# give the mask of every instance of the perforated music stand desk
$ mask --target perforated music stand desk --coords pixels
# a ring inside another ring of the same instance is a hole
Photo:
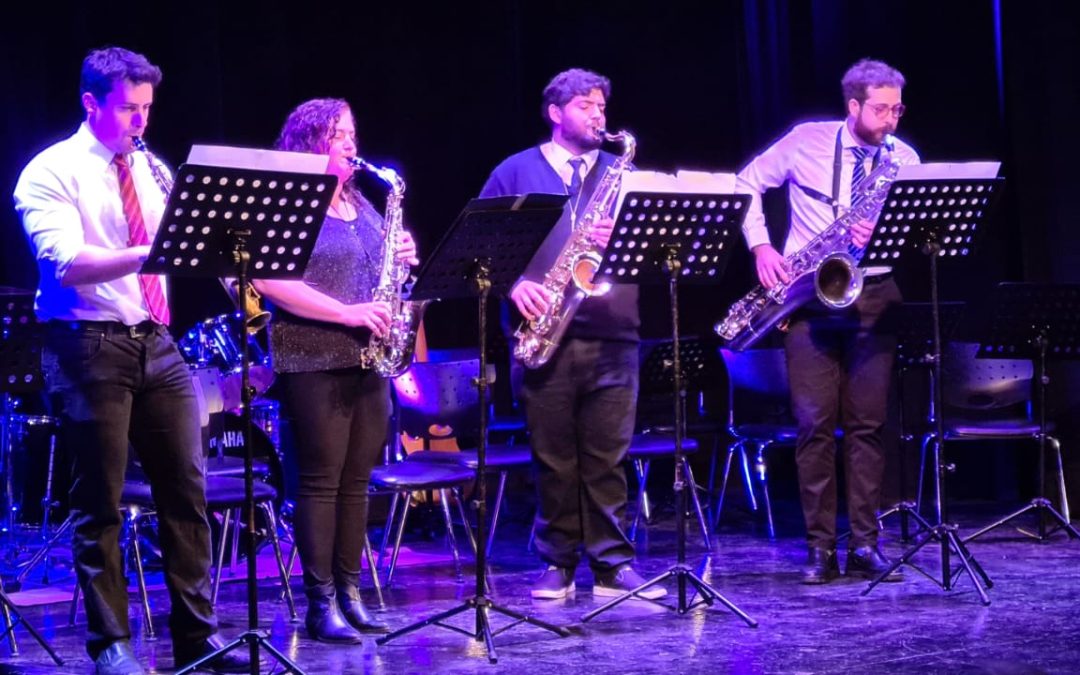
[[[994,359],[1030,359],[1037,369],[1032,384],[1037,395],[1039,425],[1038,494],[1024,507],[978,530],[964,539],[965,544],[1033,510],[1038,515],[1038,528],[1033,537],[1044,542],[1053,532],[1046,530],[1047,515],[1063,530],[1072,538],[1080,538],[1080,533],[1070,523],[1066,502],[1064,514],[1057,511],[1045,494],[1046,445],[1048,439],[1046,415],[1047,361],[1080,360],[1080,284],[1000,283],[980,304],[982,321],[977,322],[979,348],[976,357]],[[1059,473],[1061,466],[1060,446],[1057,450]],[[1064,495],[1064,481],[1059,487]]]
[[[945,497],[944,428],[942,410],[941,335],[940,304],[938,294],[938,266],[941,262],[968,257],[975,249],[979,234],[986,229],[1003,189],[1004,178],[986,178],[948,177],[947,171],[942,178],[898,179],[891,185],[876,223],[875,229],[862,254],[860,265],[897,267],[912,263],[916,258],[929,257],[933,346],[933,394],[936,430],[935,457],[935,485],[937,522],[862,591],[864,596],[901,566],[908,564],[947,591],[952,589],[955,575],[950,562],[950,552],[955,553],[960,562],[960,570],[970,577],[984,605],[991,603],[985,591],[992,586],[992,582],[958,536],[956,526],[948,522]],[[941,580],[937,579],[910,562],[914,554],[933,541],[940,542]]]
[[[675,430],[675,475],[674,488],[677,499],[677,561],[671,568],[636,588],[584,615],[582,620],[587,621],[627,600],[637,597],[641,591],[674,577],[679,588],[675,606],[656,603],[682,614],[702,605],[718,601],[753,628],[758,623],[706,582],[686,562],[686,481],[682,448],[685,432],[684,408],[685,388],[679,341],[678,283],[710,284],[719,282],[741,233],[741,224],[750,200],[749,195],[654,192],[638,191],[624,195],[597,277],[612,283],[641,284],[668,284],[671,307],[672,354]],[[692,585],[701,599],[695,602],[688,598],[687,585]]]
[[[496,635],[520,623],[527,623],[565,637],[571,635],[568,630],[494,603],[488,596],[487,567],[486,453],[488,421],[487,394],[490,383],[487,377],[486,328],[487,300],[491,293],[505,295],[521,276],[543,241],[565,212],[567,197],[563,195],[529,194],[529,195],[474,199],[467,204],[421,269],[410,294],[410,300],[440,300],[477,297],[480,362],[476,382],[479,393],[480,422],[478,437],[476,477],[477,489],[476,585],[474,595],[453,608],[413,623],[377,639],[380,645],[427,626],[434,625],[467,635],[485,644],[490,662],[495,664],[498,659],[493,640]],[[443,622],[467,611],[476,611],[472,631]],[[507,626],[493,631],[490,616],[492,610],[514,620]]]
[[[238,298],[247,297],[249,279],[300,279],[310,258],[338,179],[325,173],[308,173],[188,163],[181,166],[168,199],[149,256],[140,273],[198,277],[235,277],[239,280]],[[241,347],[241,396],[243,404],[242,424],[245,450],[245,507],[248,537],[247,542],[249,627],[246,632],[217,651],[178,670],[178,675],[193,671],[223,654],[246,645],[250,648],[251,673],[259,672],[258,647],[262,646],[280,663],[294,672],[303,672],[272,644],[258,627],[251,431],[251,399],[246,322],[238,322],[238,343]]]

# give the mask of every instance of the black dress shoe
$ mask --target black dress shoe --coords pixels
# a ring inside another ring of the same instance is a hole
[[[344,644],[356,644],[362,642],[362,637],[343,617],[334,596],[309,598],[305,623],[309,637],[322,642]]]
[[[892,566],[891,561],[881,553],[877,546],[866,546],[854,549],[849,549],[846,562],[845,572],[848,577],[870,579],[875,579]],[[885,582],[899,582],[903,580],[903,575],[899,568],[890,573],[881,580]]]
[[[174,665],[178,669],[207,656],[221,649],[226,643],[219,635],[215,634],[203,640],[183,645],[174,645]],[[241,673],[250,672],[252,666],[248,655],[249,645],[242,645],[237,647],[228,653],[222,654],[201,666],[199,670],[207,670],[218,673]]]
[[[825,584],[840,577],[838,562],[835,549],[825,549],[810,547],[808,551],[808,559],[803,571],[801,583],[812,585]]]
[[[364,605],[358,587],[351,585],[337,586],[337,600],[340,611],[348,624],[361,633],[389,633],[389,627],[385,624],[376,620]]]
[[[136,659],[127,640],[119,640],[111,644],[99,653],[94,660],[95,674],[100,675],[144,675],[145,671]]]

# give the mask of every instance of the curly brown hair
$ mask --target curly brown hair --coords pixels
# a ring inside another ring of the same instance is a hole
[[[328,151],[336,125],[344,115],[353,116],[350,106],[345,100],[333,98],[310,99],[300,104],[290,112],[274,145],[275,149],[287,151],[324,154]],[[357,188],[350,181],[342,185],[342,196],[356,207],[362,204],[364,199]]]

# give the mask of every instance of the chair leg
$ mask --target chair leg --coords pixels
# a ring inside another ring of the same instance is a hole
[[[486,559],[490,559],[502,503],[504,496],[508,473],[507,471],[500,471],[497,492],[490,521],[490,527],[487,534],[487,540],[485,550],[485,555]]]
[[[0,603],[0,609],[3,615],[5,630],[9,645],[10,654],[13,656],[19,656],[19,648],[14,629],[14,621],[9,606],[5,603]]]
[[[234,510],[233,519],[233,535],[231,543],[230,570],[231,577],[237,577],[237,568],[239,557],[239,541],[241,537],[241,533],[246,531],[246,510],[238,508]]]
[[[715,486],[716,469],[718,461],[719,441],[719,435],[713,435],[712,450],[711,448],[709,475],[708,476],[707,493],[709,502],[708,513],[708,522],[715,522],[719,519],[718,512],[714,510]]]
[[[763,455],[769,443],[759,443],[755,460],[755,470],[762,487],[763,500],[766,512],[768,532],[770,539],[775,539],[776,536],[767,479],[767,465]]]
[[[377,569],[383,569],[383,560],[391,534],[400,496],[400,492],[394,492],[391,499],[391,502],[386,521],[379,550]],[[389,585],[389,579],[386,584]]]
[[[289,580],[289,574],[284,562],[277,533],[277,523],[271,502],[263,501],[259,505],[267,521],[267,529],[277,566],[291,621],[296,622],[298,618]]]
[[[647,523],[649,509],[646,489],[645,488],[647,477],[648,468],[647,463],[639,459],[635,459],[633,464],[638,483],[638,492],[634,517],[632,521],[628,537],[632,542],[636,542],[638,526],[644,512]]]
[[[380,608],[385,608],[385,603],[382,590],[382,586],[379,577],[378,569],[376,566],[371,544],[366,532],[365,533],[363,548],[363,554],[366,561],[372,578],[372,582],[378,601]]]
[[[145,579],[139,535],[138,522],[142,515],[136,507],[129,507],[128,515],[130,537],[134,552],[137,580],[144,617],[146,634],[148,638],[153,639],[155,635]]]
[[[76,625],[77,619],[78,608],[81,597],[81,589],[76,578],[69,610],[69,617],[68,626],[73,627]]]
[[[231,518],[231,509],[227,509],[221,513],[221,530],[219,534],[219,538],[216,563],[212,582],[211,595],[211,603],[216,608],[219,589],[223,572],[224,558]]]
[[[719,527],[723,504],[726,493],[726,488],[728,483],[733,456],[738,442],[728,445],[728,451],[721,483],[721,488],[716,503],[714,518],[714,527]]]
[[[687,486],[689,488],[698,521],[702,534],[704,544],[707,550],[711,550],[711,541],[708,526],[698,493],[699,488],[696,483],[689,460],[684,456],[682,459],[686,475],[688,479]]]
[[[406,492],[401,495],[403,499],[404,503],[401,510],[401,514],[398,525],[386,579],[385,587],[389,588],[392,584],[392,580],[400,550],[404,529],[411,503],[410,494]]]
[[[748,456],[746,452],[746,441],[739,443],[739,449],[744,485],[744,490],[746,494],[748,502],[752,511],[758,511],[758,504],[754,493]]]
[[[467,515],[464,505],[464,501],[459,492],[455,491],[457,497],[457,508],[470,544],[474,556],[476,556],[478,543],[471,523]]]
[[[927,453],[928,444],[932,442],[936,439],[936,434],[931,433],[924,435],[920,451],[920,462],[917,486],[916,499],[916,513],[921,515],[921,507],[924,488],[924,482],[926,469]]]
[[[447,541],[451,551],[454,563],[455,572],[459,582],[463,581],[463,575],[456,537],[453,531],[453,527],[448,498],[448,493],[446,489],[438,489],[447,532]],[[458,494],[460,500],[460,496],[455,489],[453,493]]]
[[[1057,470],[1058,486],[1060,493],[1060,503],[1061,513],[1063,517],[1067,522],[1071,522],[1070,511],[1064,474],[1062,457],[1059,439],[1048,435],[1047,440],[1053,446],[1055,453],[1057,465]]]

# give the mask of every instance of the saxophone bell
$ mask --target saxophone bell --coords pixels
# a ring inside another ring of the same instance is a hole
[[[857,265],[855,259],[847,252],[838,251],[824,257],[816,269],[814,276],[815,294],[821,303],[831,309],[841,309],[849,307],[859,298],[864,285],[863,272]]]

